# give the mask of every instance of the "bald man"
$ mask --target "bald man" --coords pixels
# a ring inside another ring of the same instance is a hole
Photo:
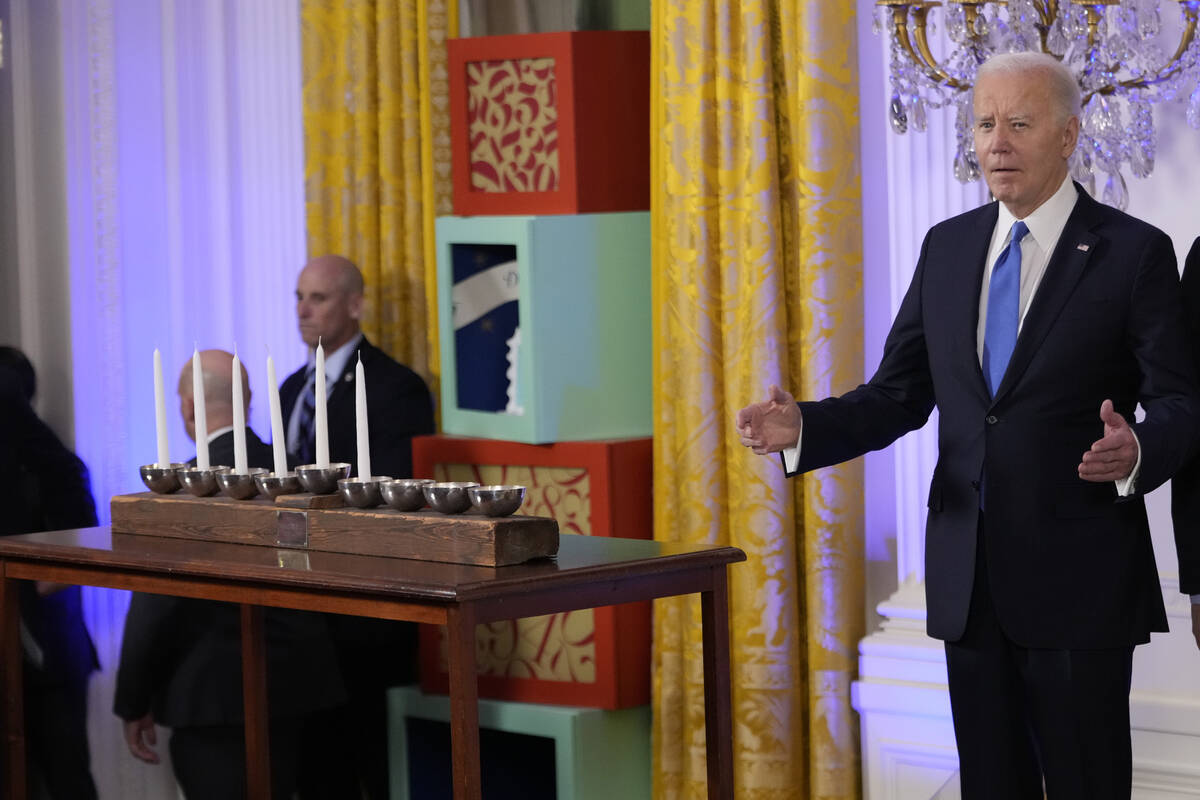
[[[234,466],[234,444],[232,386],[233,355],[223,350],[205,350],[200,353],[200,362],[203,376],[210,461],[213,466]],[[178,387],[181,414],[188,437],[195,442],[195,399],[193,395],[193,367],[190,359],[180,371]],[[248,465],[273,470],[273,452],[248,425],[245,429]],[[248,373],[242,364],[243,408],[248,410],[251,397]]]
[[[315,350],[319,340],[325,355],[330,460],[358,465],[355,411],[355,368],[361,355],[366,380],[372,469],[378,476],[411,477],[411,437],[434,432],[432,397],[423,379],[410,369],[398,363],[366,339],[359,328],[364,302],[362,274],[350,260],[330,254],[310,261],[301,271],[295,289],[300,336],[309,349],[308,363],[285,380],[280,389],[281,406],[286,424],[289,456],[296,464],[313,464],[315,449],[311,419],[314,386]]]
[[[299,274],[296,290],[297,316],[301,337],[309,349],[308,364],[287,378],[279,391],[287,432],[289,459],[294,465],[314,462],[314,446],[311,424],[314,396],[315,348],[320,340],[325,356],[330,461],[345,462],[357,467],[355,404],[355,368],[361,354],[367,390],[372,471],[379,476],[411,477],[411,437],[434,432],[432,397],[423,379],[370,343],[360,330],[364,285],[360,270],[345,257],[329,255],[310,260]],[[416,630],[413,624],[334,615],[329,619],[350,698],[349,706],[324,720],[304,736],[308,751],[303,760],[302,791],[305,798],[346,797],[386,798],[388,794],[387,757],[386,687],[415,680]]]
[[[151,764],[159,763],[155,724],[172,728],[169,750],[175,776],[188,799],[245,797],[246,782],[241,669],[240,611],[236,604],[134,593],[126,620],[113,711],[124,720],[124,734],[132,756]],[[341,705],[346,698],[325,618],[313,613],[268,608],[266,614],[272,785],[274,797],[289,798],[296,789],[301,727],[314,712]],[[232,354],[208,349],[201,353],[211,463],[226,466],[233,463]],[[180,408],[189,437],[195,438],[195,407],[190,359],[179,375]],[[273,453],[247,426],[246,433],[249,466],[271,467]],[[243,367],[244,407],[250,406],[249,382]]]

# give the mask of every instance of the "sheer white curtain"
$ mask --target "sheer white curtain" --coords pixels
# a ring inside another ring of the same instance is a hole
[[[305,258],[298,0],[209,0],[58,0],[61,26],[76,449],[90,467],[102,521],[107,521],[109,496],[142,489],[136,467],[155,459],[151,364],[154,347],[161,349],[168,388],[195,346],[231,349],[236,345],[250,373],[254,397],[250,423],[268,437],[265,361],[268,346],[282,369],[302,362],[303,352],[295,326],[292,297],[295,275]],[[84,594],[88,617],[105,670],[92,684],[89,722],[94,772],[104,798],[174,797],[167,767],[143,767],[127,753],[111,709],[113,680],[128,593],[90,589]],[[173,409],[169,434],[172,459],[187,460],[195,451]]]

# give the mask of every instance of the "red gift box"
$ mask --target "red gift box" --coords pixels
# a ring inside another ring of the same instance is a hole
[[[438,435],[413,439],[414,476],[453,480],[473,480],[483,483],[516,483],[527,486],[526,499],[518,513],[555,517],[562,532],[644,539],[652,538],[651,438],[539,445]],[[516,701],[615,709],[647,704],[650,698],[650,602],[642,602],[478,625],[476,646],[480,696]],[[444,628],[422,624],[420,634],[421,687],[425,692],[448,692]]]
[[[647,31],[578,31],[455,39],[448,42],[454,211],[457,215],[570,214],[649,209],[649,36]]]

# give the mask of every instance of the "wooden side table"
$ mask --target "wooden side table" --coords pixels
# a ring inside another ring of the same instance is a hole
[[[739,548],[569,535],[563,535],[557,558],[498,568],[112,533],[108,527],[0,537],[0,684],[3,688],[3,710],[0,720],[5,748],[5,796],[25,798],[25,766],[17,580],[41,580],[241,603],[248,797],[270,798],[263,607],[269,606],[448,625],[454,797],[461,800],[481,797],[474,625],[479,623],[693,593],[701,593],[709,798],[733,799],[733,780],[727,565],[746,559]]]

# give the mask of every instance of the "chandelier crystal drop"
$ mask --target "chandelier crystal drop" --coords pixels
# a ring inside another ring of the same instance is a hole
[[[886,113],[894,132],[925,131],[928,110],[951,106],[955,114],[954,177],[965,184],[981,177],[972,137],[972,92],[978,67],[994,53],[1033,51],[1049,53],[1067,65],[1080,84],[1083,103],[1079,143],[1070,161],[1070,172],[1092,195],[1102,181],[1104,201],[1124,210],[1129,198],[1123,171],[1141,179],[1153,173],[1156,151],[1153,105],[1176,100],[1187,103],[1186,120],[1191,127],[1200,131],[1200,38],[1197,34],[1200,0],[1163,0],[1167,6],[1177,6],[1180,25],[1177,44],[1170,54],[1159,43],[1163,23],[1160,0],[950,0],[945,4],[931,0],[877,0],[876,32],[888,34],[891,95]],[[934,9],[942,27],[946,53],[939,61],[931,47],[931,35],[936,33]]]

